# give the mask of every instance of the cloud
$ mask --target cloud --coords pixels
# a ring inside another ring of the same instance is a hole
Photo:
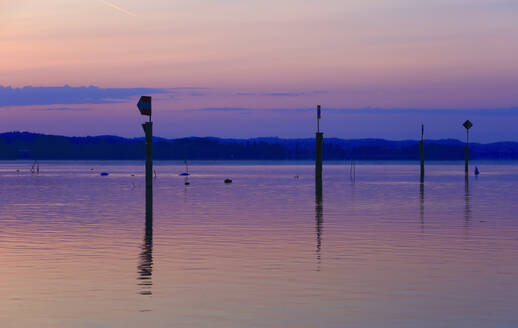
[[[270,92],[266,93],[246,92],[238,92],[234,95],[241,96],[255,96],[276,97],[294,97],[303,96],[306,94],[303,92]]]
[[[80,107],[82,108],[64,107],[51,107],[49,108],[43,108],[33,109],[36,111],[90,111],[91,109],[92,108],[88,108]]]
[[[328,108],[322,107],[323,114],[343,114],[354,115],[377,116],[385,116],[405,115],[438,117],[459,116],[488,116],[492,117],[499,116],[518,116],[518,107],[511,108],[487,109],[422,109],[400,108],[373,108],[369,107],[365,108]],[[186,110],[190,111],[231,112],[241,111],[242,112],[267,112],[290,113],[316,113],[316,108],[258,108],[236,107],[207,107],[209,108],[194,109]]]
[[[178,100],[184,100],[186,96],[187,97],[204,97],[210,95],[206,92],[210,89],[206,87],[176,87],[172,88],[165,89],[163,90],[169,93],[169,94],[168,98]]]
[[[192,87],[179,87],[169,88],[168,90],[178,91],[187,90],[207,90],[210,88],[206,87],[194,87],[190,86]]]
[[[485,116],[504,116],[509,115],[513,116],[518,115],[518,107],[511,108],[479,109],[423,109],[401,108],[375,108],[367,107],[369,108],[354,109],[324,108],[321,110],[329,112],[345,114],[363,114],[379,116],[382,115],[411,115],[434,116],[438,117],[453,116],[464,116],[468,115]]]
[[[15,106],[47,105],[64,104],[100,104],[117,103],[141,95],[159,94],[168,93],[167,89],[147,88],[101,88],[94,86],[71,87],[66,85],[61,87],[38,87],[26,86],[22,88],[13,88],[0,86],[0,107]]]
[[[207,96],[207,93],[199,92],[191,92],[186,95],[190,96],[195,97]]]
[[[203,108],[199,110],[205,111],[209,111],[213,112],[220,111],[228,111],[232,112],[239,111],[249,111],[254,110],[250,108],[246,108],[228,107],[224,107],[218,108],[220,107],[217,107],[213,108]]]
[[[263,93],[263,96],[284,97],[295,97],[302,96],[305,94],[302,92],[274,92],[272,93]]]
[[[275,97],[295,97],[304,96],[315,95],[328,94],[329,92],[325,90],[313,90],[315,91],[301,92],[268,92],[264,93],[256,92],[236,92],[235,95],[238,96],[254,96]]]

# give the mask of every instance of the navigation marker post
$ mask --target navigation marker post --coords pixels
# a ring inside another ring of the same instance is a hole
[[[471,121],[467,120],[462,125],[466,128],[467,136],[465,148],[465,175],[468,176],[469,166],[469,145],[468,147],[469,141],[469,133],[470,127],[471,129],[473,125]]]
[[[153,190],[152,183],[153,173],[152,150],[152,140],[153,136],[152,127],[151,115],[152,111],[151,103],[152,99],[150,96],[142,96],[138,102],[137,106],[141,114],[145,116],[149,116],[149,121],[142,124],[143,129],[145,133],[146,157],[145,169],[146,175],[146,223],[148,220],[152,220],[153,206]]]
[[[321,107],[319,104],[317,107],[317,128],[316,137],[315,160],[315,173],[316,185],[322,187],[322,171],[323,149],[323,132],[320,132],[319,127],[319,123],[321,116]]]

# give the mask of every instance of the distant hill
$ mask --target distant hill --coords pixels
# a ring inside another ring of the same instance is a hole
[[[176,139],[154,138],[154,159],[161,160],[271,160],[294,160],[313,159],[315,148],[314,139],[290,139],[270,138],[230,139],[189,137]],[[70,137],[19,132],[0,133],[0,159],[53,159],[76,160],[86,159],[127,160],[144,159],[144,138],[131,139],[114,136]],[[324,160],[335,160],[353,159],[360,160],[417,160],[419,156],[419,142],[414,140],[394,141],[379,139],[361,139],[347,140],[327,137],[324,141]],[[460,160],[464,158],[464,143],[458,140],[446,139],[442,140],[425,140],[425,158],[429,160]],[[518,159],[518,142],[497,142],[499,143],[482,144],[474,143],[470,145],[470,155],[472,159]]]

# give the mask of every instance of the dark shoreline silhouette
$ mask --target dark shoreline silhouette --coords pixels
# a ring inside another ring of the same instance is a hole
[[[131,139],[114,136],[72,137],[38,134],[23,132],[0,133],[0,160],[12,160],[16,159],[41,160],[143,160],[145,156],[144,138]],[[315,155],[315,138],[297,139],[263,138],[241,139],[226,139],[210,137],[190,137],[175,139],[153,138],[153,156],[155,160],[238,160],[313,160]],[[323,160],[419,160],[419,140],[392,141],[381,139],[359,139],[349,140],[334,138],[324,138]],[[464,142],[452,139],[425,140],[425,160],[464,160]],[[500,142],[486,144],[470,143],[470,159],[518,159],[518,142]]]

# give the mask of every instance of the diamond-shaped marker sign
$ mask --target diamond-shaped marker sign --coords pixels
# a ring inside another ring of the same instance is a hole
[[[141,114],[144,115],[151,116],[151,100],[152,100],[151,96],[141,96],[141,97],[137,105],[138,108]]]
[[[464,127],[468,130],[473,126],[472,122],[471,122],[468,120],[466,120],[463,124]]]

